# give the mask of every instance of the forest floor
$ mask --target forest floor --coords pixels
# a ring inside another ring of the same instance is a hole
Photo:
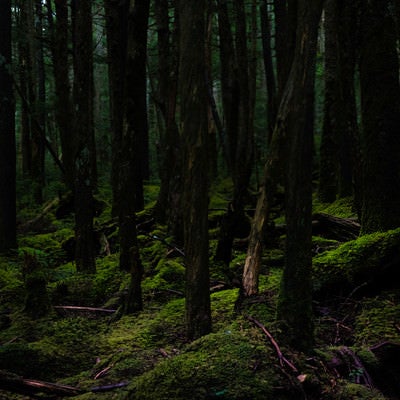
[[[225,182],[215,189],[210,202],[210,282],[213,332],[191,343],[185,337],[184,314],[184,266],[181,250],[167,235],[165,227],[155,224],[150,214],[157,194],[157,186],[146,186],[147,209],[139,214],[139,241],[145,273],[143,283],[144,310],[136,315],[120,315],[119,311],[129,283],[129,275],[119,270],[116,223],[110,216],[109,193],[103,189],[98,196],[104,206],[95,221],[99,248],[96,275],[77,274],[73,260],[73,216],[57,200],[40,209],[23,208],[19,215],[19,250],[12,255],[0,257],[0,399],[55,399],[67,397],[80,400],[137,399],[161,400],[214,399],[284,400],[301,399],[400,399],[400,342],[399,267],[400,229],[348,240],[320,221],[316,221],[313,242],[313,264],[315,347],[313,354],[300,354],[282,345],[277,338],[282,336],[275,315],[284,257],[284,232],[280,228],[284,222],[278,209],[274,215],[276,228],[266,244],[258,294],[237,307],[238,289],[245,257],[246,237],[235,239],[233,259],[228,267],[214,261],[220,221],[230,197],[230,187]],[[314,213],[351,222],[355,217],[351,207],[352,199],[343,199],[331,205],[314,203]],[[29,290],[31,282],[42,283],[42,289],[33,293]]]

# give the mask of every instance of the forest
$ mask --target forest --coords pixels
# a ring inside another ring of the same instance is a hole
[[[0,399],[161,400],[171,399],[306,400],[400,399],[400,164],[400,84],[399,80],[400,0],[0,0]]]

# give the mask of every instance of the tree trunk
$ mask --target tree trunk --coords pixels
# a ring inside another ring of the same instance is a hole
[[[52,56],[52,62],[56,96],[55,103],[55,114],[60,136],[62,157],[65,173],[64,179],[68,188],[72,191],[74,183],[74,165],[73,142],[71,138],[73,114],[72,107],[70,78],[69,80],[70,65],[68,53],[69,24],[68,19],[68,8],[66,0],[55,1],[55,9],[56,21],[54,27],[52,21],[52,15],[49,16],[49,24],[53,31],[53,38],[50,48]],[[47,6],[51,11],[51,1],[47,0]]]
[[[285,197],[286,195],[285,213],[287,226],[286,241],[286,256],[277,313],[278,317],[288,329],[284,332],[285,341],[300,351],[311,351],[313,342],[312,301],[311,268],[312,264],[311,246],[312,230],[312,177],[314,86],[316,53],[318,29],[322,8],[322,0],[299,0],[298,5],[296,43],[295,54],[287,86],[293,86],[291,100],[291,110],[287,119],[288,141],[287,148]]]
[[[261,28],[262,36],[263,60],[264,63],[265,77],[267,88],[267,94],[268,100],[267,105],[268,139],[268,144],[271,142],[275,121],[277,109],[277,101],[276,84],[271,46],[271,29],[269,21],[268,8],[267,2],[263,1],[260,7]]]
[[[112,136],[112,151],[111,182],[113,195],[112,212],[112,216],[118,216],[119,212],[120,193],[119,192],[119,178],[120,158],[122,147],[123,116],[125,99],[124,82],[126,63],[127,39],[127,20],[129,4],[128,0],[104,0],[106,19],[107,47],[108,53],[108,68],[110,103],[110,113]]]
[[[132,253],[131,248],[135,246],[135,211],[143,209],[143,189],[139,194],[137,189],[142,187],[142,179],[140,167],[140,160],[138,143],[147,127],[146,92],[146,65],[147,43],[147,31],[149,7],[149,1],[137,5],[130,1],[128,13],[127,59],[125,80],[126,96],[120,165],[120,212],[119,216],[120,232],[120,269],[131,272],[132,260]]]
[[[94,210],[93,191],[94,184],[93,179],[93,157],[92,150],[93,120],[92,116],[93,110],[93,101],[92,56],[92,24],[91,3],[81,0],[74,0],[73,46],[74,54],[74,76],[73,89],[75,109],[74,124],[74,181],[75,223],[76,247],[76,260],[77,270],[81,272],[95,272],[93,225]]]
[[[324,15],[324,46],[325,50],[324,67],[324,78],[325,88],[323,126],[321,137],[320,154],[319,179],[319,184],[318,193],[320,201],[330,203],[335,201],[337,193],[338,163],[337,139],[338,135],[338,120],[345,116],[337,114],[339,97],[338,64],[338,40],[337,36],[338,32],[337,18],[338,12],[338,0],[328,0],[325,2]]]
[[[5,0],[0,3],[0,56],[2,60],[0,64],[0,126],[2,127],[0,131],[0,236],[0,253],[6,252],[16,247],[16,161],[15,138],[15,109],[11,71],[12,50],[11,45],[11,29],[12,25],[11,12],[11,0]]]
[[[211,328],[211,318],[209,284],[208,247],[208,166],[207,141],[208,137],[207,126],[207,97],[205,77],[205,0],[180,0],[179,5],[180,37],[180,77],[181,121],[182,136],[185,142],[184,185],[184,238],[186,273],[186,327],[188,339],[194,339],[210,332]]]
[[[363,234],[367,233],[392,229],[400,225],[400,215],[398,211],[400,204],[400,172],[397,159],[400,152],[400,138],[398,132],[400,124],[400,102],[399,71],[398,55],[396,49],[396,31],[392,15],[389,10],[391,2],[387,0],[381,1],[375,0],[363,3],[361,33],[362,34],[360,64],[361,100],[363,130],[362,134],[363,174],[363,197],[361,227]]]

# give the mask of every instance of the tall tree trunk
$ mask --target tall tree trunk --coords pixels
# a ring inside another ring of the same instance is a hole
[[[44,54],[43,43],[43,6],[41,0],[35,0],[34,8],[35,12],[34,18],[35,24],[35,35],[36,37],[34,53],[34,58],[36,66],[37,77],[35,77],[36,96],[35,113],[34,117],[36,120],[32,127],[35,127],[35,136],[33,137],[32,156],[32,167],[33,187],[34,191],[33,195],[36,203],[41,204],[43,201],[43,188],[45,184],[45,139],[46,135],[45,116],[46,99],[45,76]]]
[[[338,58],[339,105],[338,116],[343,115],[343,118],[339,118],[339,136],[338,140],[339,146],[338,194],[339,198],[354,195],[354,203],[357,210],[359,208],[361,184],[360,171],[361,167],[360,162],[359,133],[357,119],[357,113],[355,88],[356,39],[358,26],[357,22],[358,2],[348,2],[344,0],[338,0],[337,11],[338,9],[337,22],[339,51]]]
[[[273,64],[273,60],[271,46],[271,29],[269,21],[268,8],[267,2],[263,1],[260,7],[261,30],[262,36],[263,60],[264,63],[265,79],[267,87],[267,112],[268,134],[268,143],[271,143],[277,109],[277,103],[276,82]]]
[[[141,309],[141,293],[140,289],[142,269],[137,249],[135,218],[135,211],[143,207],[143,191],[141,191],[141,202],[138,204],[138,192],[134,189],[142,186],[142,177],[140,167],[140,148],[138,144],[147,128],[146,85],[147,32],[149,12],[149,1],[135,2],[130,0],[128,16],[127,59],[125,80],[126,96],[122,142],[120,174],[120,211],[119,218],[120,250],[120,269],[131,272],[132,278],[131,286],[132,290],[131,300],[132,304],[130,307],[131,311]]]
[[[361,221],[362,233],[366,233],[391,229],[400,226],[400,215],[398,211],[400,204],[400,172],[397,159],[400,152],[400,138],[398,131],[400,124],[400,105],[399,68],[398,55],[396,49],[396,31],[392,15],[389,9],[391,4],[390,0],[374,1],[363,2],[361,29],[362,38],[360,64],[361,100],[362,115],[363,191],[362,217]]]
[[[95,254],[93,232],[94,203],[93,198],[93,156],[92,152],[93,118],[93,99],[92,56],[92,22],[91,3],[83,0],[73,0],[73,15],[74,19],[73,28],[74,74],[73,93],[75,108],[73,133],[74,155],[74,191],[75,213],[76,257],[77,270],[83,272],[95,272]]]
[[[185,142],[184,185],[184,237],[186,272],[186,325],[187,335],[191,340],[211,332],[211,319],[209,283],[208,248],[208,168],[207,141],[208,137],[207,126],[207,95],[205,81],[205,0],[180,0],[179,5],[180,37],[180,76],[181,122],[182,136]]]
[[[318,194],[321,201],[329,203],[335,201],[337,193],[338,173],[338,145],[337,141],[339,133],[338,120],[345,116],[337,114],[339,97],[338,64],[338,26],[337,22],[338,10],[338,0],[328,0],[325,2],[324,25],[324,45],[325,51],[324,68],[324,76],[325,88],[323,126],[321,137],[320,153],[319,182]]]
[[[312,254],[311,255],[312,222],[312,178],[314,87],[315,69],[318,29],[322,8],[322,0],[298,0],[297,25],[295,54],[292,67],[287,86],[293,85],[291,100],[291,111],[287,120],[288,140],[286,166],[286,180],[285,193],[286,199],[285,212],[287,228],[286,233],[286,254],[277,314],[279,320],[283,321],[287,329],[284,335],[285,341],[300,351],[310,351],[313,344],[312,295],[311,278]]]
[[[73,142],[71,138],[73,116],[71,94],[71,88],[69,76],[70,69],[70,65],[68,53],[69,25],[67,0],[60,0],[55,2],[55,13],[56,17],[55,24],[53,24],[51,9],[51,0],[47,0],[47,5],[49,12],[48,21],[53,34],[50,48],[52,56],[52,63],[55,86],[55,114],[60,136],[62,157],[65,173],[64,178],[67,186],[72,192],[74,185],[74,165]]]
[[[127,21],[129,5],[129,0],[104,0],[105,11],[106,15],[106,23],[108,58],[109,94],[110,92],[110,113],[112,136],[112,152],[111,183],[113,195],[112,212],[112,216],[118,216],[119,212],[120,193],[119,190],[119,178],[120,158],[122,147],[123,116],[125,99],[124,83],[126,64],[127,38]]]
[[[2,61],[0,64],[0,169],[0,253],[6,252],[16,247],[17,243],[16,236],[16,160],[15,137],[15,109],[11,71],[12,50],[11,41],[12,20],[11,15],[11,0],[5,0],[0,3],[0,57]]]

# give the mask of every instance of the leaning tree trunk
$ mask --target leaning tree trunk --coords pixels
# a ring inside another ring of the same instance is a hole
[[[361,227],[362,233],[387,230],[400,226],[400,170],[398,166],[398,156],[400,152],[400,139],[398,131],[400,124],[400,102],[399,67],[395,26],[392,15],[389,9],[391,2],[387,0],[381,1],[374,0],[363,3],[361,34],[362,38],[360,61],[361,102],[363,129],[362,133],[363,175],[363,197]]]
[[[185,142],[184,153],[184,237],[186,272],[186,329],[188,338],[194,339],[210,332],[211,328],[211,319],[209,283],[208,248],[208,166],[207,141],[208,137],[207,126],[207,95],[205,81],[205,0],[180,0],[179,5],[180,37],[180,76],[181,122],[182,136]]]
[[[8,251],[16,246],[16,162],[15,137],[15,122],[14,117],[15,109],[11,71],[12,50],[11,43],[11,1],[5,0],[0,3],[0,56],[2,60],[0,64],[0,126],[2,127],[0,131],[0,252],[4,252]]]

